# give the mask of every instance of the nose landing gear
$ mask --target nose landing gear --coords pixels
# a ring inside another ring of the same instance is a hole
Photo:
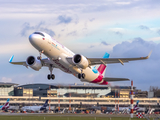
[[[41,60],[42,59],[41,55],[42,55],[43,52],[44,54],[44,50],[40,50],[42,51],[39,51],[40,56],[37,57],[38,60]]]

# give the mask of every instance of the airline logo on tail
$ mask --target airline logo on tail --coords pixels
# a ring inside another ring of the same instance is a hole
[[[48,105],[48,99],[47,99],[43,106],[39,109],[41,110],[45,110]]]
[[[8,98],[6,103],[5,104],[2,108],[2,110],[5,110],[9,108],[9,100],[11,99]]]
[[[102,64],[98,67],[97,71],[98,69],[99,73],[103,74],[105,70],[106,69],[106,65]],[[106,54],[102,57],[105,58],[109,58],[109,54],[108,53],[104,53]],[[103,75],[103,76],[104,76],[105,75]]]
[[[93,68],[92,69],[93,72],[97,74],[98,72],[99,74],[98,78],[92,81],[92,83],[99,83],[101,85],[106,85],[109,83],[107,81],[101,80],[103,79],[106,68],[106,64],[100,64],[100,65],[97,70],[95,67],[96,67],[96,66]],[[104,58],[109,58],[109,53],[108,55],[107,51],[103,57]]]
[[[137,111],[139,108],[139,100],[137,100],[136,105],[134,107],[133,111]]]

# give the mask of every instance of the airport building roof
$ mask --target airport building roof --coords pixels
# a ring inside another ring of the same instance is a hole
[[[41,83],[37,84],[29,84],[21,85],[18,87],[29,88],[34,88],[45,89],[49,89],[49,87],[52,89],[66,88],[71,89],[107,89],[110,87],[106,86],[99,86],[101,85],[98,86],[94,85],[96,86],[86,85],[60,85],[48,84],[44,84]]]
[[[12,86],[17,85],[19,84],[5,82],[0,82],[0,87],[7,86]]]

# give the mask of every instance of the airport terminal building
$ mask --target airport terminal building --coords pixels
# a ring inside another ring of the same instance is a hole
[[[70,85],[61,85],[41,84],[32,84],[20,85],[12,83],[0,83],[0,104],[4,104],[9,97],[10,99],[10,105],[17,105],[21,106],[28,105],[41,105],[45,102],[46,98],[50,100],[49,104],[52,106],[56,106],[56,108],[59,104],[61,107],[68,107],[70,104],[72,107],[87,106],[97,105],[102,106],[112,106],[112,107],[119,103],[119,106],[129,106],[130,104],[130,86],[124,86],[114,87],[95,85],[87,85],[83,84],[79,85],[78,84]],[[142,91],[138,90],[134,87],[134,97],[135,95],[134,101],[134,105],[138,99],[139,101],[139,105],[144,107],[151,106],[155,106],[155,107],[159,106],[159,102],[160,98],[148,98],[147,92]]]

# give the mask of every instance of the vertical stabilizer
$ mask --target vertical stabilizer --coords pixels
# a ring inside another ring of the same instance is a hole
[[[136,105],[135,105],[133,110],[138,110],[139,108],[139,100],[137,100]]]
[[[101,64],[98,68],[97,70],[100,72],[98,73],[100,73],[104,76],[107,65]],[[109,58],[109,53],[108,55],[107,51],[103,57],[104,58]]]
[[[43,106],[39,109],[42,110],[46,110],[46,108],[48,105],[48,99],[47,99]]]
[[[48,105],[48,99],[47,99],[44,105],[43,106],[43,107],[47,107]]]
[[[5,104],[2,108],[2,110],[7,110],[9,107],[9,100],[11,99],[8,98]]]

